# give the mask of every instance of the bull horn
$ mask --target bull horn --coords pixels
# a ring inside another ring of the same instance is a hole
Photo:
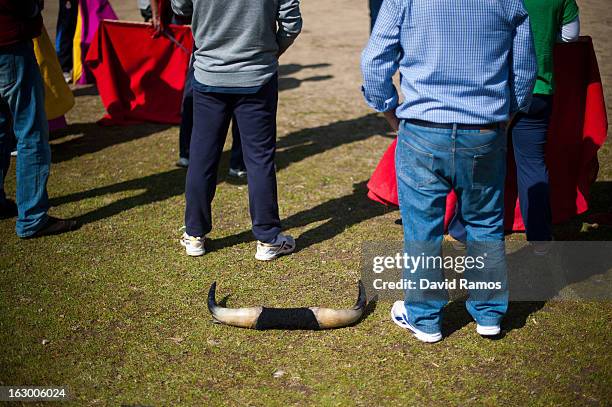
[[[350,325],[356,322],[362,317],[367,301],[364,284],[359,280],[359,291],[357,301],[352,309],[334,309],[317,307],[303,308],[282,308],[284,309],[259,307],[232,309],[218,306],[215,299],[216,287],[216,282],[211,285],[208,298],[208,307],[215,320],[221,323],[239,327],[263,330],[268,329],[307,329],[312,330],[338,328]]]
[[[262,307],[238,308],[237,309],[221,307],[216,303],[216,282],[213,282],[210,288],[208,296],[208,308],[214,319],[219,322],[225,324],[245,328],[255,328],[259,317],[262,312]]]
[[[319,325],[320,329],[329,329],[342,327],[350,325],[358,321],[363,315],[367,302],[366,294],[364,286],[361,280],[358,281],[359,291],[356,303],[351,309],[335,309],[315,307],[310,308],[315,315]]]

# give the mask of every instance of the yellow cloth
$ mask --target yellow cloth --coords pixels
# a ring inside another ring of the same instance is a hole
[[[77,84],[83,73],[82,58],[81,51],[81,47],[83,27],[83,17],[81,13],[81,8],[80,5],[77,14],[77,21],[74,38],[73,39],[73,84]]]
[[[68,86],[65,81],[57,55],[44,26],[40,37],[34,39],[34,50],[43,80],[45,89],[45,108],[48,121],[62,116],[66,113],[73,107],[75,102],[73,93]]]

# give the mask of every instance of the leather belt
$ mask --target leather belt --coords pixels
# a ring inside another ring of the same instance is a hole
[[[422,120],[414,119],[407,119],[406,121],[411,124],[418,126],[424,127],[444,129],[453,129],[454,124],[443,124],[430,122]],[[456,124],[456,128],[459,130],[495,130],[499,128],[499,123],[494,123],[490,124],[479,124],[475,125],[467,124]]]

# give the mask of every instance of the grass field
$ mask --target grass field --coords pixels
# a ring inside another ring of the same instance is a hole
[[[298,252],[265,265],[253,259],[255,245],[250,230],[246,185],[230,182],[226,177],[229,154],[226,150],[213,209],[215,228],[207,244],[209,253],[200,258],[188,258],[177,242],[183,222],[185,171],[174,166],[178,153],[178,127],[151,124],[127,127],[100,127],[95,124],[104,111],[94,88],[77,89],[77,106],[68,114],[69,128],[52,137],[53,165],[49,185],[53,215],[78,218],[84,226],[77,232],[22,242],[14,234],[14,220],[0,221],[0,385],[69,385],[76,404],[91,405],[496,405],[610,405],[612,399],[611,306],[609,302],[553,302],[513,303],[504,324],[505,338],[497,341],[482,340],[461,303],[448,306],[444,328],[446,338],[440,343],[426,347],[391,323],[388,317],[391,302],[376,302],[365,319],[355,327],[325,332],[243,330],[213,324],[205,303],[210,282],[217,281],[219,298],[229,295],[228,305],[305,306],[309,305],[350,306],[354,300],[363,242],[402,239],[399,213],[365,199],[366,183],[379,158],[392,139],[382,118],[369,111],[360,97],[359,53],[368,35],[366,2],[311,0],[303,3],[305,32],[282,60],[277,163],[281,217],[286,230],[297,238]],[[584,32],[594,37],[609,102],[612,85],[612,56],[609,45],[611,23],[605,0],[581,1]],[[601,171],[593,192],[593,213],[612,212],[612,152],[607,144],[600,152]],[[612,240],[612,231],[605,226],[593,227],[585,215],[557,228],[557,237],[566,240]],[[112,2],[122,18],[137,18],[134,1]],[[12,174],[5,185],[8,195],[14,196],[15,180]],[[510,239],[525,239],[518,233]]]

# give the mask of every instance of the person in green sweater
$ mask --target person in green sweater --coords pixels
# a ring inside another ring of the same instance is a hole
[[[555,87],[553,50],[557,42],[570,42],[578,39],[580,29],[579,10],[575,0],[524,0],[525,7],[528,12],[533,36],[538,66],[537,79],[533,92],[533,99],[528,112],[519,112],[511,122],[510,130],[517,170],[517,179],[520,207],[528,239],[533,245],[535,254],[545,254],[548,246],[547,242],[552,240],[552,220],[550,200],[548,172],[545,161],[545,152]],[[455,216],[449,226],[449,234],[458,241],[465,242],[467,237],[463,219],[459,216]]]
[[[534,40],[538,65],[538,72],[532,103],[528,113],[518,113],[511,128],[512,140],[517,170],[518,189],[520,206],[528,240],[534,242],[552,241],[552,218],[551,213],[548,172],[545,161],[545,151],[552,108],[553,95],[555,90],[553,50],[556,42],[570,42],[578,39],[580,28],[578,7],[575,0],[523,0],[528,12]],[[535,250],[546,250],[546,245],[535,243]]]

